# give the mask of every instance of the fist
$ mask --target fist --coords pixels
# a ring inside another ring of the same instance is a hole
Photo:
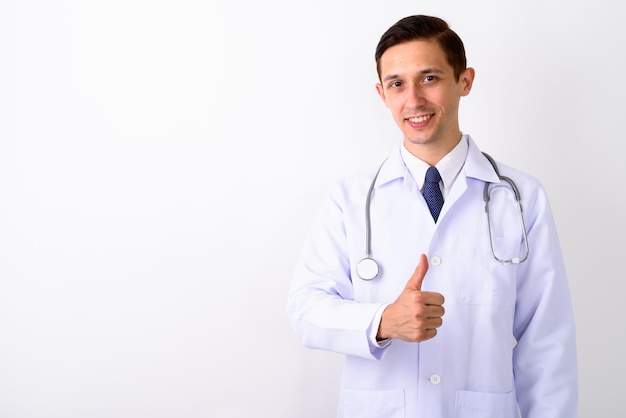
[[[409,279],[405,287],[397,299],[384,310],[382,316],[377,338],[381,339],[396,338],[410,342],[421,342],[435,337],[438,329],[443,323],[442,318],[445,312],[443,305],[444,297],[440,293],[432,292],[425,292],[421,290],[423,281],[428,269],[428,262],[426,257],[423,253],[413,274]]]

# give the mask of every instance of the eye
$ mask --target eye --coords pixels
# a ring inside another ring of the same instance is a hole
[[[402,82],[398,81],[392,81],[389,85],[389,87],[393,88],[397,88],[402,86]]]
[[[426,82],[431,83],[437,80],[437,77],[433,75],[428,75],[424,77],[424,81]]]

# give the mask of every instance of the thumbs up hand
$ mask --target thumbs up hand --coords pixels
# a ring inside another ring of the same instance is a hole
[[[439,293],[421,291],[422,284],[428,268],[428,262],[426,257],[423,253],[413,274],[409,279],[404,289],[397,299],[384,310],[382,316],[377,336],[380,339],[396,338],[411,342],[420,342],[433,338],[437,333],[437,329],[442,323],[444,297]]]

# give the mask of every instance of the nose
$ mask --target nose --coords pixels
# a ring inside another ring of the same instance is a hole
[[[424,96],[423,91],[420,87],[416,85],[412,85],[411,87],[407,89],[407,106],[411,108],[418,108],[425,105],[426,101]]]

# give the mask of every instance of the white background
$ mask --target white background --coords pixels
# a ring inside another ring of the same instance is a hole
[[[328,186],[348,173],[379,163],[401,137],[376,92],[373,53],[381,33],[402,17],[417,13],[437,15],[447,20],[465,41],[469,62],[478,72],[472,93],[461,101],[461,128],[496,158],[536,175],[547,188],[560,232],[577,319],[581,390],[581,417],[612,417],[623,411],[624,341],[624,180],[625,14],[617,1],[359,1],[166,1],[150,0],[68,1],[0,1],[0,418],[183,417],[239,418],[244,417],[301,418],[332,417],[335,412],[342,356],[302,348],[284,314],[286,292],[300,244]]]

